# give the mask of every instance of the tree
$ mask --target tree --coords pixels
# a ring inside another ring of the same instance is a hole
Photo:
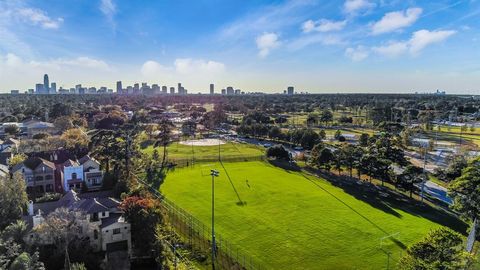
[[[24,239],[28,232],[29,231],[26,223],[22,220],[16,220],[15,222],[8,225],[1,234],[1,238],[5,241],[12,241],[16,243],[22,245],[20,246],[25,247],[25,244]]]
[[[154,144],[155,147],[162,146],[163,148],[163,153],[161,165],[164,167],[166,163],[167,155],[167,147],[169,143],[170,143],[172,130],[174,126],[173,124],[168,118],[164,117],[160,121],[158,128],[158,134],[155,139],[156,139],[155,143]]]
[[[84,149],[88,148],[88,147],[90,140],[88,135],[82,129],[78,128],[72,128],[72,129],[65,130],[61,136],[61,139],[65,141],[65,145],[67,149],[72,150],[76,153],[81,150]]]
[[[4,131],[5,133],[13,136],[14,135],[18,134],[20,132],[20,128],[19,130],[18,126],[11,124],[4,126]]]
[[[461,269],[465,269],[471,258],[469,254],[465,252],[462,245],[463,241],[461,235],[447,228],[439,228],[430,232],[425,238],[409,247],[408,248],[405,255],[401,258],[398,265],[399,269],[410,270],[429,270],[442,269],[446,270]]]
[[[408,165],[405,169],[401,174],[397,176],[397,184],[410,191],[410,198],[412,198],[412,194],[416,184],[423,182],[424,178],[423,175],[424,177],[423,169],[413,165]]]
[[[330,149],[326,148],[322,143],[318,143],[312,150],[310,160],[310,164],[318,168],[324,169],[329,171],[331,169],[334,158],[333,154]]]
[[[359,147],[351,144],[346,144],[342,146],[343,147],[339,150],[342,154],[341,153],[342,160],[342,164],[346,166],[349,171],[350,178],[351,177],[353,177],[353,168],[356,168],[358,163],[359,164],[364,153],[363,152],[362,148]]]
[[[271,138],[276,139],[280,139],[284,136],[281,135],[283,135],[280,128],[276,126],[272,126],[269,130],[268,132],[268,136]]]
[[[363,147],[367,147],[368,146],[370,137],[369,134],[365,133],[362,133],[360,136],[359,141],[359,145]]]
[[[306,122],[309,127],[317,124],[318,122],[318,116],[319,115],[315,114],[312,113],[308,115]]]
[[[70,129],[74,128],[74,126],[72,120],[67,116],[63,116],[56,118],[54,122],[54,126],[60,131],[62,132],[67,130]]]
[[[453,203],[452,208],[457,211],[465,218],[472,221],[480,217],[480,157],[470,162],[467,168],[463,170],[461,176],[452,181],[449,186],[449,195],[453,198]]]
[[[320,115],[320,121],[325,123],[325,125],[326,125],[333,120],[333,113],[331,111],[327,110],[323,110]]]
[[[282,146],[284,145],[274,145],[276,146],[269,147],[266,152],[267,157],[271,157],[277,159],[285,160],[289,161],[291,158],[290,153]]]
[[[124,213],[125,219],[131,224],[132,240],[133,246],[138,250],[146,252],[151,250],[155,240],[155,233],[156,225],[162,221],[162,218],[158,203],[155,199],[149,198],[145,198],[138,196],[131,196],[125,198],[122,202],[119,207]]]
[[[16,165],[24,162],[27,158],[26,154],[20,153],[12,156],[8,161],[8,165],[11,169],[12,168]]]
[[[21,173],[15,173],[12,177],[8,177],[0,180],[0,230],[2,230],[11,223],[21,218],[23,210],[26,206],[28,201],[26,190],[25,180]]]
[[[73,263],[70,268],[70,270],[87,270],[87,269],[83,263]]]

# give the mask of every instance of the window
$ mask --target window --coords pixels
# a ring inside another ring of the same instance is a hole
[[[114,229],[113,230],[113,234],[120,234],[121,233],[121,229],[120,228],[116,228]]]
[[[46,191],[49,192],[53,192],[53,185],[51,184],[47,184],[46,187]]]
[[[35,179],[35,181],[43,181],[44,180],[43,176],[36,176]]]
[[[93,213],[91,220],[92,221],[98,221],[99,220],[98,215],[98,213]]]
[[[45,180],[52,180],[53,178],[53,176],[49,174],[50,175],[47,175],[45,176]]]
[[[77,173],[72,173],[71,178],[73,179],[71,180],[77,179]]]

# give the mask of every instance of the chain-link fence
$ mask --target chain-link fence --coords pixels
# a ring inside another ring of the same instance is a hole
[[[205,268],[209,268],[211,264],[211,254],[212,246],[211,242],[212,236],[212,232],[211,228],[203,223],[162,195],[156,190],[139,178],[135,178],[142,184],[146,186],[153,195],[161,201],[161,205],[167,214],[168,221],[175,230],[175,232],[181,236],[187,245],[186,248],[195,253],[198,251],[208,256],[210,263],[204,264]],[[240,270],[240,269],[251,270],[261,270],[265,268],[260,263],[249,256],[242,250],[232,244],[219,234],[215,232],[216,244],[216,253],[214,262],[217,269]]]

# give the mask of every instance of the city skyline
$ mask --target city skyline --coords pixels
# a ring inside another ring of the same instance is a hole
[[[49,1],[5,0],[0,3],[0,72],[0,93],[8,93],[15,88],[22,92],[35,86],[46,72],[57,82],[56,88],[71,88],[78,84],[100,86],[116,89],[116,82],[121,80],[124,86],[142,82],[170,87],[182,82],[188,85],[189,93],[208,93],[210,83],[214,83],[218,94],[225,86],[233,85],[247,91],[281,92],[290,86],[312,93],[353,92],[385,93],[432,92],[439,88],[449,93],[480,94],[479,32],[480,2],[471,0],[459,1],[437,1],[433,3],[422,1],[384,1],[362,0],[330,1],[301,0],[279,1],[232,1],[221,3],[213,1],[179,1],[164,3],[149,1],[139,4],[118,0],[78,1]]]

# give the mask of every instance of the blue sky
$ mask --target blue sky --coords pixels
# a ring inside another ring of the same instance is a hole
[[[72,87],[78,83],[88,86],[107,86],[113,88],[116,80],[122,80],[125,85],[141,82],[156,83],[169,86],[181,82],[192,92],[207,91],[209,82],[215,83],[218,89],[231,85],[249,91],[281,92],[289,85],[294,85],[297,91],[322,92],[376,92],[395,93],[444,89],[451,93],[480,94],[480,0],[403,1],[397,0],[298,0],[280,1],[240,0],[236,1],[218,0],[141,0],[0,0],[0,91],[32,88],[36,82],[41,82],[43,73],[47,73],[59,86]]]

